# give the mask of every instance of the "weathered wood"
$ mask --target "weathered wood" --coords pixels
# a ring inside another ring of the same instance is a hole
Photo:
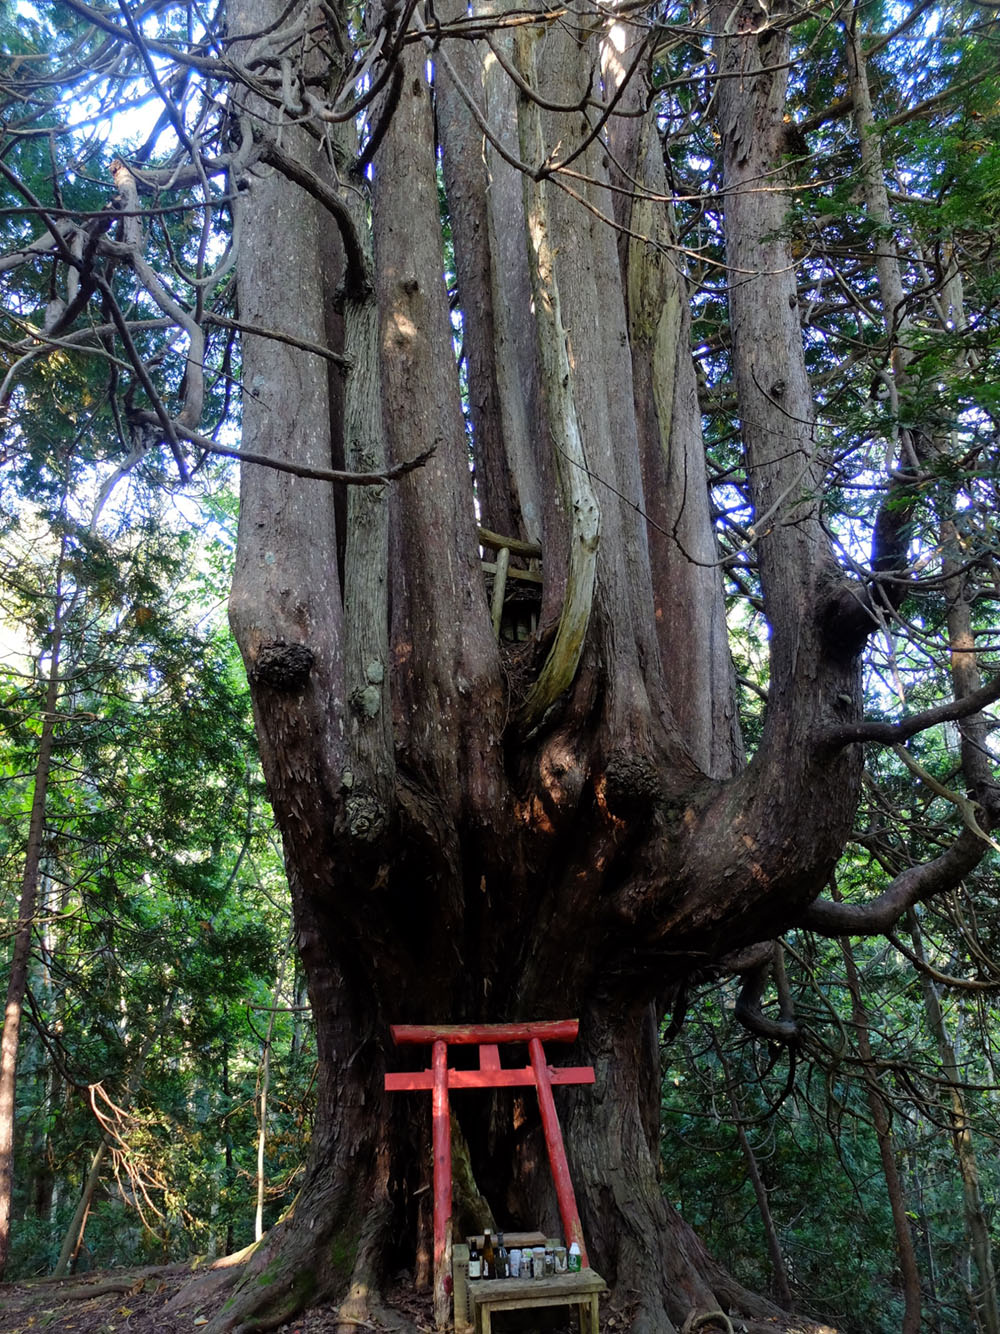
[[[598,1334],[598,1296],[607,1289],[604,1279],[593,1270],[589,1270],[542,1279],[486,1280],[473,1281],[469,1287],[469,1304],[477,1334],[491,1334],[493,1312],[501,1310],[536,1309],[567,1304],[577,1309],[581,1334]]]
[[[531,558],[542,559],[542,548],[540,544],[502,535],[480,526],[477,531],[480,545],[487,546],[498,550],[505,547],[513,554]]]
[[[529,1067],[511,1069],[487,1070],[448,1070],[448,1090],[530,1086],[536,1084],[535,1072]],[[385,1074],[385,1087],[387,1091],[430,1090],[434,1089],[434,1073],[430,1069],[417,1072],[398,1072]],[[550,1085],[591,1084],[595,1083],[593,1067],[548,1067]]]
[[[544,584],[542,571],[521,569],[517,567],[509,567],[506,572],[506,577],[540,585]],[[496,573],[498,567],[497,563],[482,561],[481,566],[485,573]]]
[[[551,1073],[546,1063],[542,1043],[538,1038],[532,1038],[529,1046],[532,1068],[537,1086],[541,1118],[550,1160],[567,1247],[575,1242],[580,1247],[583,1268],[589,1267],[589,1262],[557,1113],[552,1093]]]
[[[440,1038],[450,1045],[459,1044],[470,1045],[488,1043],[528,1042],[534,1037],[545,1043],[549,1041],[571,1042],[576,1040],[579,1029],[579,1019],[501,1024],[455,1025],[390,1025],[390,1031],[395,1045],[432,1044]]]
[[[449,1321],[452,1287],[450,1254],[451,1244],[450,1229],[452,1210],[451,1151],[450,1117],[448,1089],[447,1046],[443,1040],[436,1040],[433,1046],[433,1089],[432,1112],[434,1201],[434,1301],[435,1323],[442,1329]]]
[[[503,609],[507,578],[510,565],[510,551],[508,547],[502,547],[498,552],[496,562],[493,567],[494,573],[494,583],[491,602],[491,620],[495,637],[499,639],[500,635]]]

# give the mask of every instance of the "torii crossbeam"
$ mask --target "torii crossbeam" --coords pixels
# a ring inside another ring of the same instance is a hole
[[[432,1098],[434,1213],[434,1305],[439,1321],[450,1300],[452,1287],[449,1258],[449,1227],[452,1210],[452,1188],[449,1090],[529,1086],[537,1087],[541,1117],[567,1246],[575,1242],[579,1245],[584,1268],[589,1264],[552,1091],[554,1085],[594,1083],[594,1067],[549,1067],[542,1044],[546,1041],[573,1042],[578,1035],[579,1021],[574,1020],[462,1026],[391,1025],[391,1033],[395,1044],[429,1044],[432,1048],[432,1067],[419,1072],[389,1073],[385,1076],[386,1091],[431,1090]],[[448,1046],[479,1044],[479,1069],[457,1071],[448,1066]],[[528,1043],[530,1065],[520,1068],[502,1068],[500,1063],[499,1044]]]

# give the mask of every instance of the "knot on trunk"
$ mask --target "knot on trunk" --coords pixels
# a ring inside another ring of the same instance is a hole
[[[617,751],[606,766],[605,779],[605,801],[612,814],[621,817],[643,814],[654,804],[661,794],[661,783],[657,767],[649,757],[631,752]]]
[[[351,839],[365,843],[375,843],[383,834],[386,824],[386,812],[383,805],[372,792],[357,791],[350,794],[345,803],[347,831]]]
[[[315,654],[307,645],[300,643],[288,643],[281,639],[262,643],[250,675],[253,681],[265,684],[276,690],[289,693],[303,690],[307,683],[311,669],[315,661]]]

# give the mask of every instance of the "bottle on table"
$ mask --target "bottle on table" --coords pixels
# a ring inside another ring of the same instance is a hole
[[[482,1261],[476,1238],[473,1238],[470,1242],[469,1251],[468,1274],[470,1280],[478,1279],[482,1277]]]
[[[498,1232],[498,1236],[497,1245],[495,1249],[496,1269],[496,1279],[507,1279],[510,1275],[510,1269],[509,1254],[504,1242],[504,1236],[503,1232]]]
[[[568,1252],[568,1272],[580,1272],[582,1265],[582,1259],[581,1248],[577,1242],[573,1241],[570,1246]]]
[[[487,1279],[492,1279],[496,1277],[496,1255],[494,1245],[490,1231],[486,1229],[482,1254],[482,1278]]]

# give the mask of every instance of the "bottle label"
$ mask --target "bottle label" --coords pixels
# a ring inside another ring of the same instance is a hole
[[[469,1262],[468,1275],[470,1279],[479,1279],[481,1276],[481,1259],[477,1256],[475,1257],[470,1257]]]

